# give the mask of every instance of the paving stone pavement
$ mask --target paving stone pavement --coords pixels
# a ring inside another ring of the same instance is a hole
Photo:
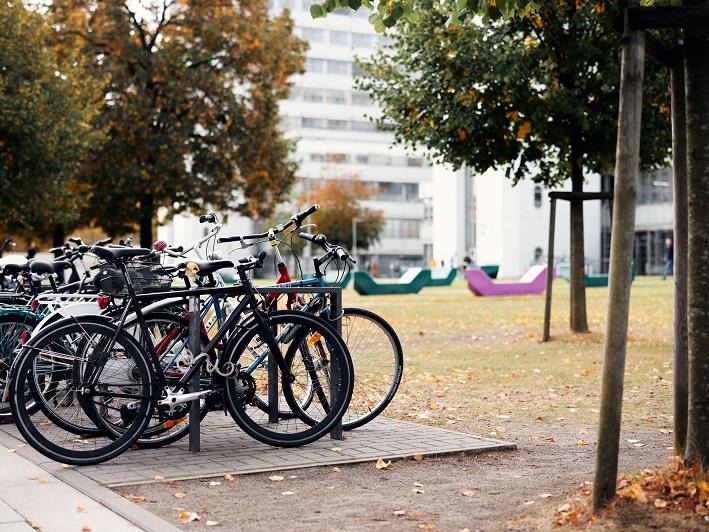
[[[408,457],[416,453],[427,455],[440,455],[464,452],[475,453],[516,449],[511,443],[408,422],[381,418],[353,431],[346,432],[343,441],[326,438],[300,448],[276,448],[257,442],[241,432],[231,419],[219,413],[210,413],[201,423],[201,452],[190,452],[188,438],[167,447],[149,450],[132,450],[108,462],[94,466],[70,468],[74,472],[96,483],[109,487],[152,482],[158,476],[176,480],[220,476],[226,474],[241,474],[327,465],[334,465],[382,459],[394,459]],[[0,441],[3,445],[15,447],[23,441],[13,425],[2,425],[0,429],[5,433]],[[50,470],[58,465],[35,453],[35,460]]]

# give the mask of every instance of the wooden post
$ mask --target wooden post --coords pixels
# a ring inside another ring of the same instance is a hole
[[[615,185],[615,195],[611,244],[608,300],[602,380],[602,389],[593,501],[594,509],[598,509],[615,496],[618,461],[623,387],[630,295],[632,259],[639,166],[640,136],[644,66],[644,32],[640,30],[629,30],[626,17],[622,52],[618,131],[616,154]]]
[[[688,407],[688,351],[687,328],[687,180],[686,123],[683,48],[677,47],[671,51],[671,76],[673,155],[673,192],[674,226],[673,236],[674,254],[674,321],[673,368],[674,434],[674,451],[677,456],[683,456],[686,442]]]
[[[554,246],[556,198],[551,196],[550,216],[548,250],[548,258],[546,283],[544,326],[542,342],[549,341],[550,335],[550,321],[552,298],[553,269],[554,265]]]

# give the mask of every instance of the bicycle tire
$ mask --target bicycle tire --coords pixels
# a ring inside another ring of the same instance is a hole
[[[349,350],[354,370],[354,390],[347,410],[342,420],[344,430],[351,430],[362,426],[381,414],[394,398],[400,384],[403,373],[404,361],[403,351],[399,338],[390,324],[380,316],[367,310],[355,308],[344,308],[342,319],[342,337]]]
[[[176,373],[168,381],[178,381],[185,366],[191,363],[185,350],[189,341],[189,320],[180,315],[167,312],[154,312],[144,316],[151,335],[150,339],[160,359],[164,369],[173,368],[172,373]],[[189,434],[188,412],[190,407],[190,403],[184,403],[184,415],[176,419],[172,419],[157,405],[148,426],[135,443],[140,449],[151,449],[163,447],[179,440]],[[200,420],[204,419],[209,411],[207,401],[203,398],[200,402]],[[201,347],[205,347],[209,342],[207,335],[200,332]],[[139,335],[138,341],[142,343],[146,340]],[[183,357],[184,364],[179,363],[179,357]]]
[[[25,341],[38,324],[38,320],[23,313],[16,314],[7,314],[0,316],[0,418],[10,417],[11,413],[9,398],[6,394],[7,381],[13,361],[19,353],[21,349],[23,341],[23,333],[25,333]],[[30,400],[29,389],[25,394],[27,400]]]
[[[43,331],[24,347],[12,374],[11,389],[11,405],[13,417],[21,434],[34,449],[51,459],[73,465],[91,465],[110,460],[128,449],[143,432],[150,419],[154,405],[154,377],[149,361],[133,338],[105,320],[80,317],[66,319]],[[72,402],[49,403],[38,389],[37,383],[43,372],[60,364],[72,370],[73,378],[82,379],[71,383],[75,390],[81,390]],[[128,401],[132,403],[137,414],[134,422],[118,437],[106,434],[103,423],[96,416],[116,417],[122,404]],[[85,438],[79,437],[56,424],[46,414],[51,411],[55,418],[81,419],[80,425],[94,424],[95,435]],[[28,385],[39,408],[34,414],[28,411],[26,403],[15,391],[23,388]],[[97,375],[96,385],[84,386],[83,379],[95,371]],[[109,345],[113,346],[107,363],[96,364]],[[76,338],[84,338],[86,342],[76,342]]]
[[[340,367],[339,378],[324,391],[328,396],[329,402],[326,409],[315,399],[308,409],[311,421],[307,423],[298,416],[284,419],[278,416],[278,411],[286,403],[290,410],[297,413],[300,409],[296,399],[300,383],[298,374],[294,383],[286,382],[279,367],[274,368],[280,385],[274,390],[267,381],[251,383],[253,395],[244,390],[250,384],[246,378],[230,378],[226,380],[225,395],[229,412],[242,430],[260,442],[277,447],[295,447],[316,441],[335,427],[347,409],[353,386],[351,361],[345,345],[329,324],[320,318],[302,312],[276,311],[265,317],[275,337],[284,326],[300,325],[303,332],[288,345],[279,345],[280,350],[296,349],[305,336],[316,333],[326,341],[330,364],[334,359]],[[227,362],[238,363],[244,352],[267,349],[258,326],[254,325],[241,333],[228,346],[223,358]],[[273,403],[275,416],[270,416],[255,404],[255,395],[268,404]],[[273,399],[269,400],[269,390],[274,395]],[[316,408],[319,415],[315,418],[314,413]]]

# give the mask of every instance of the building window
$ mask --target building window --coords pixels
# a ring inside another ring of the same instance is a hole
[[[382,236],[386,238],[419,238],[420,220],[394,219],[390,219],[386,221],[382,234]]]
[[[311,128],[322,129],[326,126],[323,119],[306,117],[301,117],[301,127],[306,128]]]
[[[358,33],[352,33],[352,43],[354,47],[371,48],[373,43],[373,36],[368,34]]]
[[[327,129],[342,130],[347,130],[348,128],[348,121],[344,120],[340,120],[328,119],[327,122]]]
[[[364,92],[353,92],[351,96],[352,101],[352,105],[370,105],[370,101],[369,94]]]
[[[337,45],[343,45],[345,46],[349,45],[349,33],[342,31],[330,30],[330,44]]]
[[[303,101],[308,102],[320,103],[324,101],[324,95],[323,91],[319,89],[309,88],[303,88]]]
[[[302,38],[310,42],[319,43],[324,42],[324,31],[318,28],[302,27],[301,30],[301,34]]]
[[[328,90],[327,93],[327,99],[328,103],[337,104],[341,105],[346,104],[346,92],[339,90]]]
[[[350,75],[350,62],[345,61],[329,60],[327,63],[327,73],[331,74],[344,75]]]
[[[542,204],[542,190],[540,186],[535,186],[534,189],[534,203],[535,207],[540,208]]]
[[[306,61],[306,72],[316,72],[320,73],[325,72],[326,65],[326,61],[322,59],[308,58]]]
[[[339,164],[343,164],[349,161],[349,154],[333,153],[328,153],[325,158],[328,163]]]
[[[310,162],[325,162],[325,156],[322,154],[310,154]]]

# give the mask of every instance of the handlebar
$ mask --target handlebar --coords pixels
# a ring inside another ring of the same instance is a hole
[[[217,218],[215,213],[208,213],[210,214],[201,215],[199,218],[199,222],[202,223],[217,223]]]
[[[308,233],[299,233],[299,237],[322,247],[327,252],[326,255],[335,255],[340,261],[345,262],[351,266],[357,263],[346,250],[340,246],[331,244],[327,242],[327,238],[322,234],[313,235]]]
[[[232,237],[222,237],[217,240],[218,243],[225,243],[237,241],[242,242],[242,246],[246,247],[251,244],[244,244],[244,240],[259,240],[269,238],[269,234],[276,234],[281,233],[292,226],[297,228],[301,226],[303,221],[309,216],[320,209],[319,204],[314,204],[303,212],[293,215],[287,223],[282,225],[280,224],[274,228],[272,228],[265,232],[257,234],[230,236]]]

